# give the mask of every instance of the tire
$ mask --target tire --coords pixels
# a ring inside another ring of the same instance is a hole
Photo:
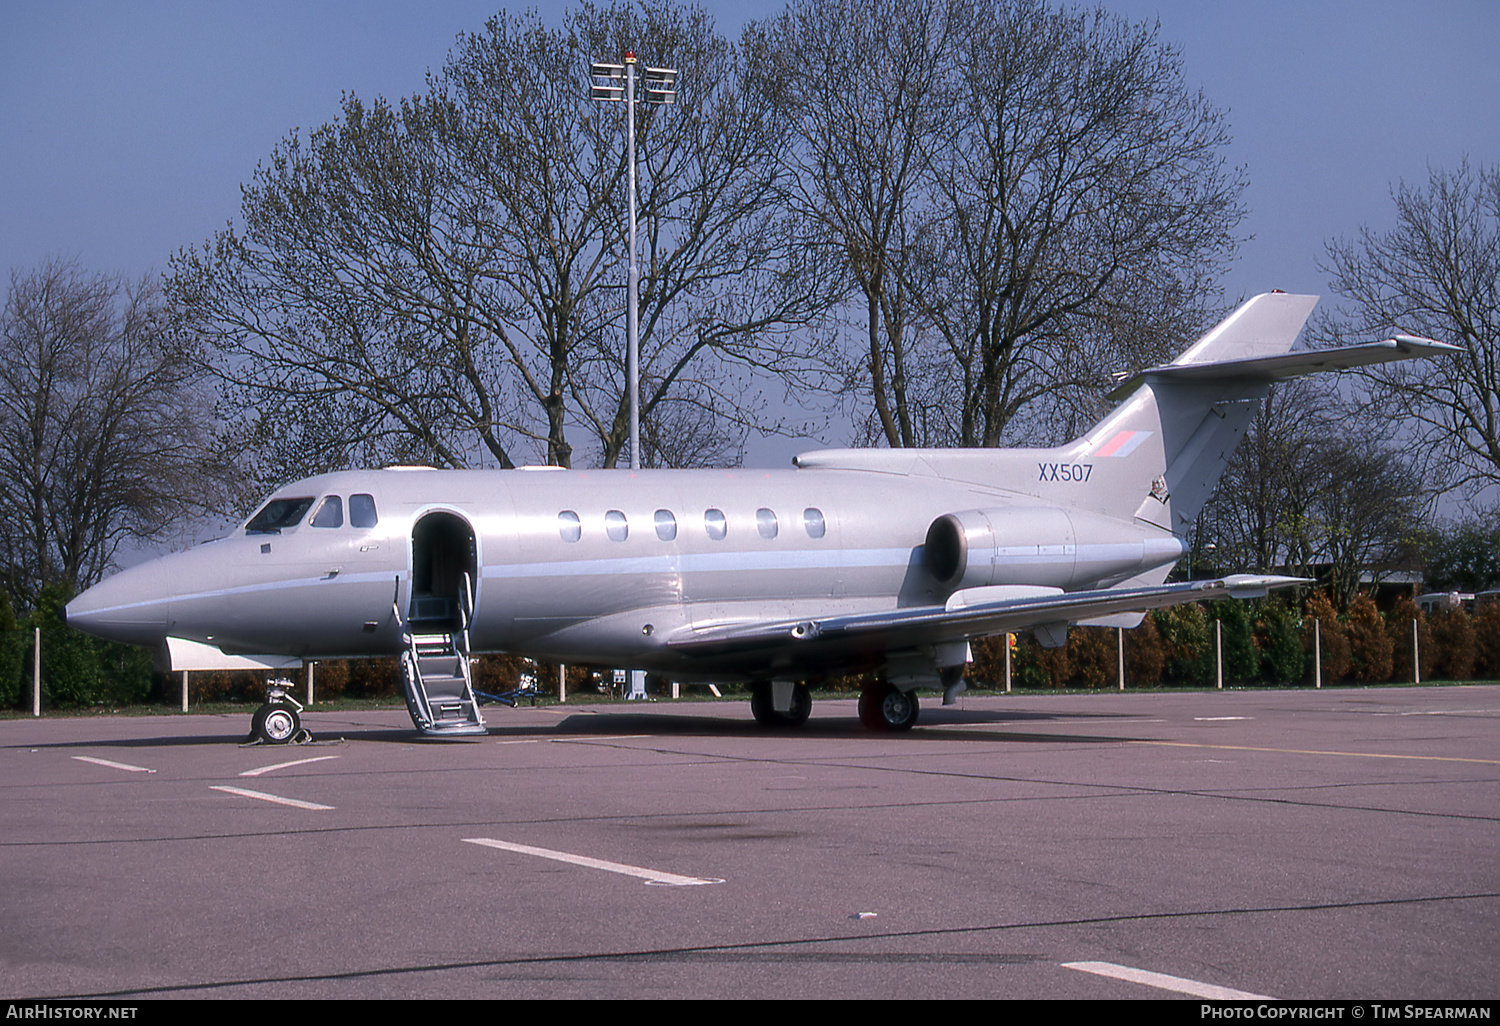
[[[258,709],[252,719],[252,736],[272,745],[280,745],[290,743],[300,732],[300,717],[295,707],[279,704],[265,704]]]
[[[859,714],[861,722],[870,729],[886,732],[908,731],[917,721],[919,709],[916,695],[911,692],[903,692],[888,683],[881,683],[865,688],[859,700]]]
[[[771,683],[759,682],[751,686],[751,710],[756,721],[762,726],[772,728],[787,728],[801,726],[810,716],[812,701],[806,685],[799,683],[794,685],[790,710],[784,713],[774,709]]]

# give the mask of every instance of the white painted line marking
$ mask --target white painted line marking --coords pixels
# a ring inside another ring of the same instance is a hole
[[[325,756],[302,759],[266,766],[256,769],[242,772],[238,776],[245,777],[254,777],[280,769],[340,758],[336,755]]]
[[[603,741],[613,741],[646,738],[652,736],[644,734],[634,735],[596,735],[551,739],[556,743],[585,743]]]
[[[277,796],[257,791],[227,786],[211,785],[212,789],[240,796],[248,797],[303,809],[318,811],[331,810],[335,807]]]
[[[1459,709],[1455,710],[1443,709],[1435,709],[1433,710],[1416,710],[1402,711],[1395,713],[1377,712],[1373,715],[1397,715],[1402,716],[1425,715],[1493,715],[1497,711],[1493,709],[1475,709],[1469,710]]]
[[[1238,721],[1251,719],[1251,717],[1237,716],[1217,716],[1215,717],[1194,717],[1195,722]]]
[[[685,876],[542,848],[485,838],[466,838],[465,842],[512,852],[531,855],[581,866],[603,870],[644,879],[647,883],[677,886],[693,886],[723,883],[723,879],[707,879]]]
[[[157,770],[88,756],[72,756],[76,760],[111,768],[132,772],[155,773]]]
[[[1170,991],[1213,1000],[1279,1000],[1273,997],[1222,987],[1184,978],[1103,962],[1086,962],[1062,963],[1063,967]]]
[[[1167,747],[1198,748],[1228,751],[1246,751],[1279,754],[1296,754],[1404,760],[1420,760],[1446,762],[1471,763],[1487,765],[1500,765],[1500,760],[1488,759],[1383,753],[1345,752],[1322,750],[1283,749],[1266,747],[1178,742],[1138,739],[1124,739],[1122,743],[1150,745]]]
[[[497,741],[494,743],[503,745],[539,743],[541,739],[522,739],[520,740],[505,740]]]

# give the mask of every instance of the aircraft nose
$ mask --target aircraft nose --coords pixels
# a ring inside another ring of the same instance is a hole
[[[121,572],[86,590],[65,607],[65,620],[69,626],[107,640],[143,645],[159,644],[164,640],[172,621],[165,571],[156,560]]]

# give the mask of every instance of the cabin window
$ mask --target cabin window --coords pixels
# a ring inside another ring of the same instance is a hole
[[[660,540],[669,542],[675,539],[677,528],[675,518],[671,511],[664,509],[655,510],[654,519],[656,534]]]
[[[349,519],[352,527],[360,529],[374,528],[378,523],[378,517],[373,496],[366,494],[355,494],[350,496],[349,505]]]
[[[618,510],[610,510],[605,514],[606,531],[610,541],[623,542],[628,538],[628,523],[625,514]]]
[[[332,495],[325,498],[310,522],[311,526],[315,528],[339,528],[343,526],[343,505],[341,497]]]
[[[714,540],[721,540],[725,538],[727,533],[727,524],[725,516],[721,509],[711,508],[705,511],[704,518],[705,529],[709,537]]]
[[[559,532],[563,541],[572,543],[581,540],[581,524],[579,516],[575,511],[565,510],[558,513]]]
[[[805,509],[803,515],[804,525],[808,536],[815,539],[824,537],[826,529],[824,517],[821,510],[810,507]]]
[[[272,499],[246,525],[247,534],[262,533],[279,533],[283,530],[296,526],[313,504],[314,497]]]
[[[770,508],[759,508],[756,513],[757,530],[762,537],[769,540],[775,538],[778,533],[778,522],[775,514]]]

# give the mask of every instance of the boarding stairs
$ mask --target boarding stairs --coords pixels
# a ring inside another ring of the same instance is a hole
[[[404,650],[402,662],[406,701],[413,722],[424,735],[444,737],[482,735],[488,733],[472,686],[469,630],[473,616],[472,586],[466,573],[460,598],[460,614],[457,629],[425,631],[421,621],[409,621],[401,617],[397,606],[398,621],[403,625]]]

